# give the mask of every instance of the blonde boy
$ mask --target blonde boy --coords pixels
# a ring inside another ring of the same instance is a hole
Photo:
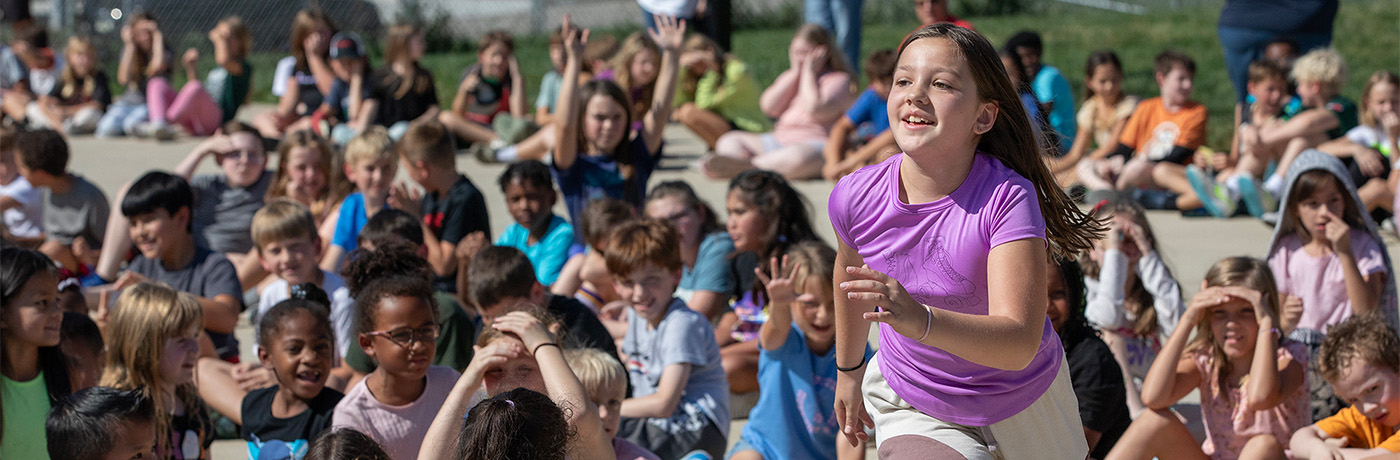
[[[1373,315],[1356,315],[1330,328],[1317,356],[1319,373],[1332,385],[1336,395],[1352,405],[1332,416],[1299,430],[1292,436],[1290,447],[1295,458],[1380,458],[1375,456],[1400,452],[1400,436],[1396,436],[1396,428],[1400,423],[1400,340],[1383,319]]]
[[[280,198],[268,203],[254,215],[251,231],[260,265],[271,275],[277,278],[262,289],[254,319],[259,317],[280,302],[303,292],[298,286],[312,283],[330,295],[329,314],[335,334],[337,356],[345,356],[353,336],[353,301],[342,278],[333,272],[320,269],[316,264],[320,256],[321,245],[311,211],[301,204],[286,198]]]
[[[660,460],[656,455],[624,439],[616,437],[620,422],[620,410],[622,402],[626,398],[627,382],[627,372],[619,362],[606,352],[592,348],[566,349],[565,354],[566,360],[584,388],[587,397],[597,405],[605,432],[611,437],[617,460]]]
[[[1343,137],[1346,132],[1358,124],[1358,112],[1354,102],[1339,95],[1348,75],[1347,66],[1342,56],[1332,48],[1313,50],[1296,60],[1290,73],[1296,84],[1297,97],[1300,103],[1286,106],[1282,118],[1284,123],[1263,126],[1241,127],[1239,135],[1241,152],[1253,149],[1282,150],[1283,154],[1273,175],[1265,181],[1264,188],[1275,197],[1281,196],[1284,177],[1293,160],[1304,150],[1319,146],[1331,140]]]
[[[357,237],[360,231],[372,216],[387,207],[391,188],[397,169],[395,146],[387,131],[382,127],[375,126],[368,129],[354,137],[346,146],[344,167],[347,178],[356,185],[357,191],[346,197],[337,213],[337,223],[331,244],[321,259],[320,267],[327,272],[334,272],[340,269],[346,254],[358,246]]]

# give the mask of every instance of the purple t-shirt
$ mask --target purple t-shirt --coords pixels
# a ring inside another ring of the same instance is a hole
[[[839,239],[858,252],[868,266],[897,279],[918,303],[958,313],[988,315],[987,258],[991,249],[1001,244],[1028,238],[1045,238],[1044,223],[1033,184],[994,158],[979,152],[966,180],[951,195],[929,203],[910,205],[899,200],[899,167],[905,155],[898,154],[879,164],[859,170],[842,179],[831,193],[828,212]],[[1035,358],[1023,371],[1007,371],[976,364],[937,348],[925,345],[899,334],[886,324],[880,324],[879,368],[892,390],[916,409],[940,420],[974,426],[986,426],[1009,418],[1027,408],[1042,395],[1056,377],[1064,351],[1047,318]]]

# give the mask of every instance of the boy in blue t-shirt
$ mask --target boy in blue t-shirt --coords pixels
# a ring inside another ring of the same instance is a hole
[[[1058,136],[1059,155],[1066,153],[1073,144],[1077,129],[1076,111],[1073,92],[1067,80],[1057,68],[1042,64],[1043,41],[1037,32],[1030,31],[1022,31],[1011,37],[1006,44],[1006,48],[1014,51],[1019,56],[1031,82],[1032,88],[1051,126]]]
[[[899,151],[889,127],[889,118],[887,114],[887,101],[892,85],[897,56],[893,50],[883,49],[874,52],[866,60],[865,67],[870,86],[862,92],[843,118],[839,119],[832,128],[824,150],[824,160],[823,175],[825,179],[834,181],[864,166],[878,162]],[[851,145],[853,134],[857,142],[863,144],[856,148]]]
[[[551,212],[557,197],[549,167],[536,160],[527,160],[511,164],[499,178],[499,184],[505,197],[510,215],[515,220],[496,241],[496,245],[516,248],[526,254],[535,271],[536,278],[540,284],[547,287],[555,283],[569,255],[569,249],[574,240],[574,231],[572,226],[562,218]]]
[[[626,336],[622,351],[629,360],[627,365],[633,387],[633,397],[623,401],[619,411],[622,417],[617,436],[650,450],[662,458],[679,458],[693,451],[703,451],[713,458],[720,458],[726,449],[729,424],[729,387],[710,321],[673,296],[682,269],[679,236],[668,223],[653,220],[627,223],[614,230],[605,255],[608,271],[612,273],[620,297],[629,301]]]
[[[750,414],[750,420],[762,420],[766,422],[746,424],[739,441],[729,452],[729,458],[753,458],[751,454],[758,453],[764,460],[862,458],[865,446],[852,446],[842,437],[838,437],[840,426],[834,411],[837,370],[834,349],[835,343],[833,285],[834,250],[819,241],[806,241],[793,246],[787,254],[785,266],[779,267],[777,259],[771,261],[774,278],[758,274],[766,288],[769,299],[769,318],[759,331],[760,358],[758,378],[761,390],[760,398]],[[867,344],[864,354],[867,359],[874,354]]]
[[[356,135],[345,147],[345,173],[348,179],[356,185],[357,191],[349,195],[343,200],[338,212],[335,229],[331,242],[321,259],[320,268],[326,271],[336,273],[340,270],[347,254],[358,247],[358,235],[369,220],[380,211],[387,208],[390,191],[397,169],[396,154],[393,143],[386,129],[372,127]]]

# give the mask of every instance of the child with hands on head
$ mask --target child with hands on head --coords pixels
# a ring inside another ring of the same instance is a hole
[[[478,43],[477,63],[465,69],[453,100],[451,110],[441,112],[437,119],[455,135],[469,144],[481,144],[493,151],[505,146],[507,142],[499,136],[504,133],[493,130],[497,126],[509,126],[511,123],[495,124],[502,115],[524,123],[528,114],[525,82],[514,53],[514,40],[507,32],[497,30],[486,33]]]
[[[132,15],[126,24],[122,26],[120,34],[123,46],[117,73],[117,83],[126,89],[108,109],[98,123],[95,134],[99,137],[110,137],[137,134],[137,126],[146,122],[150,114],[147,97],[148,85],[152,80],[163,79],[168,81],[171,77],[170,65],[174,60],[173,50],[167,45],[156,19],[147,11]]]
[[[780,266],[777,258],[771,258],[769,275],[755,267],[755,275],[765,285],[768,296],[769,317],[759,331],[760,356],[758,377],[762,390],[758,403],[750,413],[750,419],[766,422],[746,424],[739,443],[730,450],[728,458],[738,460],[802,458],[809,459],[864,459],[865,449],[860,445],[852,445],[838,436],[840,425],[833,412],[836,373],[834,348],[835,340],[832,270],[836,255],[834,250],[819,241],[805,241],[791,247]],[[865,351],[867,356],[873,354],[868,345]]]
[[[1294,457],[1314,460],[1337,460],[1357,458],[1388,458],[1400,451],[1400,437],[1395,434],[1400,423],[1400,341],[1394,329],[1386,324],[1384,319],[1374,314],[1355,315],[1332,327],[1318,354],[1317,367],[1320,373],[1334,388],[1338,397],[1352,405],[1294,433],[1290,443]]]
[[[196,298],[190,294],[177,291],[163,284],[142,282],[125,290],[118,299],[107,328],[109,353],[101,385],[122,390],[138,390],[151,400],[155,409],[156,459],[208,459],[215,433],[206,408],[195,387],[196,362],[200,349],[200,327],[203,313]]]
[[[881,455],[929,456],[933,453],[983,458],[994,448],[1004,458],[1082,458],[1088,453],[1060,343],[1046,314],[1045,272],[1049,249],[1068,257],[1088,249],[1103,226],[1081,212],[1054,182],[1042,159],[1028,118],[1004,72],[997,53],[982,35],[942,22],[913,32],[901,45],[888,110],[896,142],[906,152],[844,177],[832,192],[829,213],[840,242],[836,265],[836,353],[837,377],[835,414],[849,443],[865,439],[864,427],[875,426]],[[881,347],[873,359],[863,359],[870,323],[879,322]]]
[[[540,441],[527,438],[563,439],[572,458],[614,459],[612,439],[605,431],[599,409],[588,396],[565,358],[562,337],[550,331],[560,329],[552,316],[538,309],[519,310],[497,317],[480,337],[473,361],[463,373],[433,423],[418,460],[436,460],[446,458],[491,458],[470,454],[490,451],[486,446],[501,443],[502,439],[485,441],[480,437],[467,435],[480,429],[472,416],[497,404],[489,399],[480,403],[468,414],[468,405],[476,391],[484,385],[487,397],[496,398],[522,388],[547,395],[565,414],[566,428],[542,432],[528,432],[535,428],[518,421],[514,426],[496,427],[495,438],[506,438],[504,444],[522,448]],[[466,424],[458,429],[465,415]]]
[[[702,34],[695,34],[686,39],[679,62],[683,72],[676,100],[675,118],[696,134],[712,149],[723,134],[736,129],[756,134],[772,129],[772,124],[759,106],[760,88],[745,64],[723,50],[714,41]]]
[[[1084,268],[1086,292],[1085,316],[1091,325],[1100,330],[1103,340],[1110,348],[1123,374],[1123,380],[1127,389],[1127,403],[1133,414],[1140,414],[1144,409],[1140,395],[1141,384],[1161,347],[1159,336],[1170,336],[1185,308],[1179,284],[1158,253],[1153,232],[1140,205],[1128,200],[1104,201],[1093,208],[1092,214],[1109,225],[1108,236],[1096,241],[1092,249],[1081,255],[1080,262]]]
[[[554,150],[553,163],[571,222],[578,222],[590,199],[604,196],[625,201],[638,209],[642,207],[648,181],[660,158],[663,131],[670,116],[678,70],[678,56],[685,30],[685,21],[667,17],[658,18],[657,29],[647,31],[663,51],[661,68],[650,102],[650,108],[639,117],[642,125],[638,130],[632,127],[639,115],[631,108],[633,101],[619,84],[604,80],[593,80],[580,86],[578,82],[583,51],[588,38],[588,31],[575,29],[566,15],[563,25],[567,60],[559,104],[559,115],[569,122],[555,124],[558,142]]]
[[[0,248],[0,259],[6,261],[0,267],[0,346],[4,366],[0,368],[0,424],[0,456],[7,458],[45,458],[45,420],[52,404],[70,391],[70,380],[66,362],[60,348],[62,311],[59,301],[58,268],[44,255],[36,251],[14,247]]]
[[[182,57],[187,81],[177,94],[167,79],[153,79],[149,87],[150,124],[140,126],[141,132],[162,140],[173,139],[172,124],[180,126],[190,135],[207,136],[215,133],[221,125],[235,119],[237,110],[249,99],[253,69],[245,58],[251,50],[252,41],[250,31],[239,16],[233,16],[221,19],[208,35],[213,47],[216,64],[202,83],[198,78],[195,68],[199,58],[198,50],[190,47]],[[280,133],[270,137],[280,137]]]
[[[288,37],[292,55],[279,60],[273,77],[272,94],[279,97],[276,110],[255,117],[253,123],[264,136],[278,139],[283,133],[309,127],[312,113],[323,104],[324,96],[331,91],[335,76],[327,61],[332,36],[337,32],[325,12],[315,9],[297,11]]]
[[[1353,315],[1379,310],[1389,324],[1395,324],[1395,287],[1390,260],[1383,247],[1376,226],[1364,209],[1344,165],[1337,158],[1315,150],[1306,150],[1293,162],[1282,198],[1281,215],[1269,246],[1269,264],[1276,278],[1280,295],[1297,297],[1300,301],[1286,302],[1285,312],[1296,310],[1297,321],[1283,326],[1295,326],[1292,330],[1285,329],[1291,338],[1307,345],[1309,354],[1314,358],[1328,328]],[[1319,420],[1342,408],[1342,402],[1334,397],[1326,381],[1318,375],[1315,366],[1309,369],[1313,406],[1313,420]]]
[[[201,245],[226,256],[238,271],[240,283],[244,286],[255,286],[266,276],[252,251],[255,247],[250,230],[253,216],[264,204],[275,173],[266,170],[267,158],[262,136],[250,126],[238,121],[232,121],[223,125],[216,134],[200,144],[174,169],[175,174],[187,180],[199,199],[195,202],[190,215],[196,240]],[[207,158],[212,158],[221,170],[221,174],[195,175],[196,168]]]
[[[1148,459],[1176,454],[1189,458],[1234,459],[1285,459],[1286,440],[1293,431],[1307,424],[1309,415],[1305,373],[1308,358],[1303,344],[1287,339],[1279,328],[1279,302],[1271,272],[1262,260],[1244,257],[1229,257],[1214,264],[1182,317],[1184,324],[1195,324],[1195,338],[1188,326],[1174,329],[1143,383],[1142,400],[1149,409],[1136,418],[1106,458],[1111,459]],[[1206,438],[1200,446],[1170,407],[1193,390],[1199,390]]]

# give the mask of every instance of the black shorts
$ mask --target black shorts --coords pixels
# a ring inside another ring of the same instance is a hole
[[[1392,169],[1391,159],[1383,156],[1381,162],[1383,166],[1383,170],[1379,175],[1374,177],[1366,175],[1361,169],[1354,157],[1344,157],[1340,159],[1347,170],[1354,186],[1358,188],[1362,186],[1371,179],[1375,178],[1386,179]]]
[[[670,419],[644,418],[622,418],[617,436],[649,450],[662,459],[678,459],[688,453],[698,450],[706,452],[714,459],[722,459],[728,446],[728,440],[716,424],[707,418],[701,417],[704,421],[679,415]]]

